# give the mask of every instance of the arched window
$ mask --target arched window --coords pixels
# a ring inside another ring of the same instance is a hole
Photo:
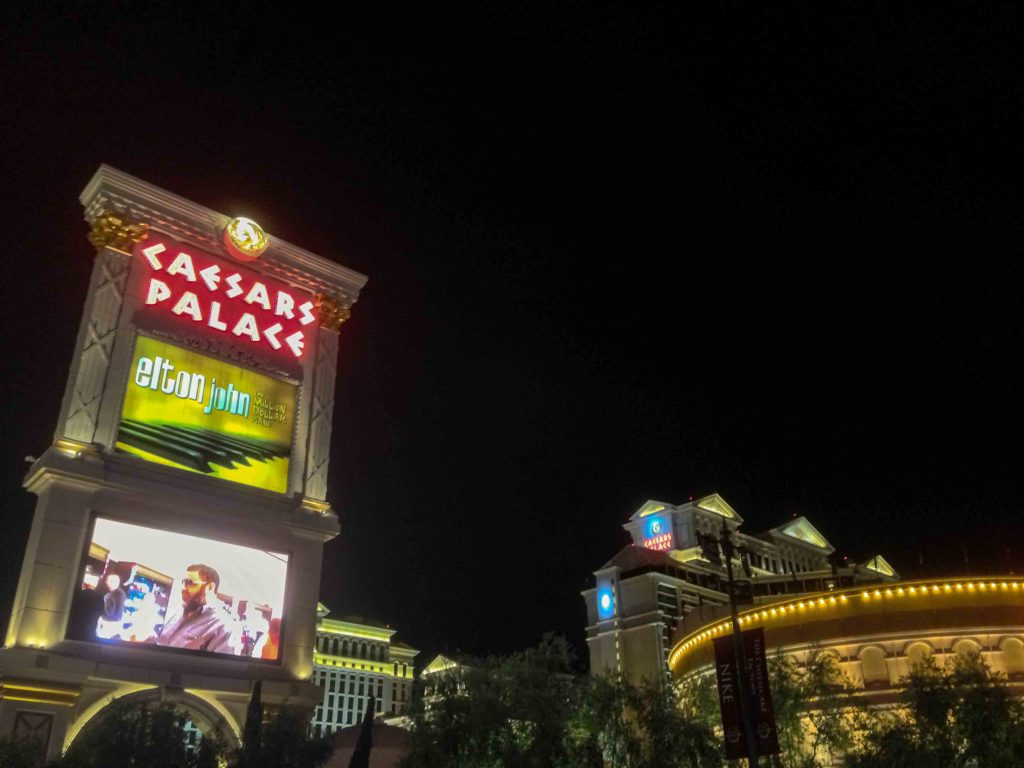
[[[911,667],[921,664],[925,658],[932,654],[932,649],[927,643],[921,642],[910,643],[906,650],[906,657]]]
[[[350,656],[350,642],[346,639],[342,641],[342,651],[341,655],[346,656]]]
[[[981,647],[977,642],[966,638],[956,641],[953,645],[953,650],[956,655],[962,657],[968,656],[968,655],[980,653]]]
[[[1019,678],[1024,676],[1024,642],[1017,638],[1008,638],[1001,644],[1003,666],[1008,677]]]
[[[885,652],[874,645],[863,650],[860,655],[864,683],[866,688],[889,686],[890,681],[889,674],[885,659]]]

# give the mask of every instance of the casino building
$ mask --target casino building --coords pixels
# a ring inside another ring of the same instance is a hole
[[[31,465],[23,485],[38,499],[0,660],[0,738],[34,739],[49,758],[66,749],[115,699],[168,701],[187,711],[196,729],[233,741],[240,736],[254,681],[261,680],[265,704],[299,703],[312,710],[323,698],[313,674],[319,636],[332,633],[323,622],[318,636],[317,611],[323,545],[340,531],[326,494],[339,331],[367,278],[265,232],[254,222],[221,214],[107,166],[101,166],[80,195],[95,260],[53,442]]]
[[[719,535],[724,523],[751,562],[749,577],[738,557],[733,565],[737,574],[747,577],[739,617],[742,630],[763,627],[768,653],[787,653],[803,663],[813,653],[833,654],[842,673],[861,690],[867,704],[892,704],[900,681],[914,663],[931,654],[940,664],[959,654],[980,653],[991,668],[1007,675],[1012,692],[1024,696],[1024,579],[1012,575],[903,581],[881,555],[856,564],[835,559],[831,545],[804,517],[752,537],[739,531],[742,520],[720,495],[713,495],[678,506],[649,500],[624,524],[634,540],[595,573],[595,587],[584,591],[589,621],[587,634],[592,672],[620,672],[635,681],[667,674],[678,678],[714,672],[713,639],[732,633],[723,571],[707,536]]]
[[[735,573],[740,581],[741,602],[754,605],[767,604],[792,596],[895,581],[899,577],[880,554],[862,563],[836,562],[835,549],[806,518],[798,517],[768,531],[754,535],[741,532],[742,518],[720,495],[714,494],[680,505],[649,500],[637,510],[623,526],[633,540],[594,573],[594,586],[583,592],[588,618],[587,637],[591,671],[598,673],[617,672],[636,682],[666,676],[679,633],[690,625],[718,619],[728,602],[726,571],[720,550],[711,540],[722,535],[723,526],[729,530],[735,543],[745,551],[743,559],[735,561]]]
[[[314,715],[313,726],[315,735],[325,735],[360,722],[365,712],[370,695],[374,695],[377,716],[385,720],[400,720],[405,713],[411,697],[414,672],[413,665],[418,651],[403,643],[394,641],[395,630],[359,619],[331,619],[327,608],[321,604],[318,608],[313,680],[323,691],[323,698]]]

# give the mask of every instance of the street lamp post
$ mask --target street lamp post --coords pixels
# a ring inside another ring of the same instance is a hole
[[[751,701],[746,656],[738,616],[732,559],[735,550],[727,524],[723,518],[722,525],[722,533],[720,543],[726,564],[731,617],[733,631],[732,635],[742,718],[743,722],[748,752],[748,768],[759,768],[760,762],[758,757],[754,715]]]

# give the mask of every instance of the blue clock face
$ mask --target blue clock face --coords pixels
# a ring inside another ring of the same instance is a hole
[[[597,599],[599,618],[603,620],[613,617],[615,612],[614,600],[611,589],[607,586],[604,586],[599,589]]]

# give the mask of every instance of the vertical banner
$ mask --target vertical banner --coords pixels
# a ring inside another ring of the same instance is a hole
[[[752,707],[756,742],[759,756],[779,753],[777,730],[769,685],[764,634],[763,627],[742,632],[748,692]],[[739,692],[738,672],[735,661],[733,637],[728,635],[714,639],[716,672],[727,759],[735,759],[748,756]]]
[[[764,629],[759,627],[742,632],[747,666],[747,680],[750,685],[750,698],[754,714],[755,736],[759,755],[772,755],[780,752],[776,722],[769,684]]]
[[[747,756],[739,691],[738,670],[735,662],[734,643],[731,635],[714,639],[715,660],[717,683],[727,759],[734,759]]]

